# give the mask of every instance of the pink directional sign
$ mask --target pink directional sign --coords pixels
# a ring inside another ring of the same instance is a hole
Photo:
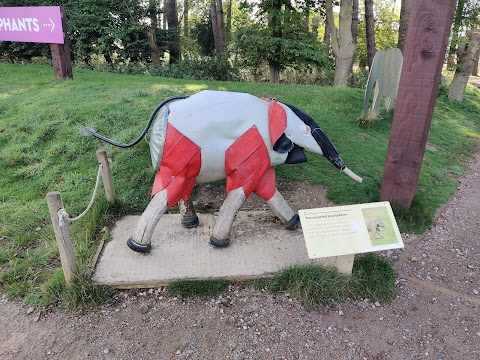
[[[0,7],[0,41],[29,42],[56,44],[64,44],[64,38],[62,26],[61,12],[60,7],[54,6],[48,6],[46,7]]]

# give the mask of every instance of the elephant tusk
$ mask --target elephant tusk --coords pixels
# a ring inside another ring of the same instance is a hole
[[[346,167],[342,170],[342,171],[351,178],[355,181],[359,183],[362,183],[363,179],[359,176]]]

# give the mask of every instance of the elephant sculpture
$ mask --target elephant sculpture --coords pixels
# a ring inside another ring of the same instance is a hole
[[[139,220],[134,235],[126,242],[133,251],[147,253],[151,251],[151,236],[156,225],[163,214],[180,201],[182,224],[187,227],[198,226],[198,221],[190,197],[196,183],[206,183],[226,178],[227,197],[220,209],[210,241],[213,246],[224,247],[229,245],[229,233],[237,211],[252,192],[263,198],[288,229],[294,230],[299,224],[299,217],[288,205],[276,188],[274,166],[283,163],[292,164],[306,162],[304,149],[324,156],[336,167],[358,182],[363,180],[345,166],[334,146],[310,116],[294,106],[282,103],[273,99],[261,99],[249,94],[206,90],[190,96],[177,96],[166,99],[154,110],[142,134],[132,143],[120,144],[96,133],[93,129],[87,129],[87,133],[116,146],[125,147],[133,146],[140,141],[153,123],[150,140],[152,164],[157,172],[152,189],[152,199]]]

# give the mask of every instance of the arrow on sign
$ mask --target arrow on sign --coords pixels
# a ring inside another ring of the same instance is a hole
[[[55,23],[53,22],[51,18],[49,18],[50,22],[50,24],[43,24],[43,26],[50,27],[51,27],[51,32],[53,32],[55,27]]]

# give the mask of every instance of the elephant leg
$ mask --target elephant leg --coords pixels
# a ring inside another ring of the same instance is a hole
[[[230,242],[229,235],[231,227],[235,218],[237,212],[244,202],[246,198],[244,190],[240,187],[230,191],[225,201],[221,207],[219,213],[217,220],[213,229],[213,233],[210,239],[211,244],[217,247],[227,247]]]
[[[154,195],[138,222],[134,235],[127,241],[127,245],[133,250],[137,252],[148,253],[151,251],[151,238],[154,230],[161,216],[166,212],[168,205],[167,189],[164,189]]]
[[[184,227],[189,228],[195,227],[198,226],[199,222],[198,216],[196,215],[191,198],[187,200],[180,200],[179,204],[181,217],[181,223]]]
[[[272,210],[277,216],[284,224],[285,228],[289,230],[293,230],[297,228],[299,224],[300,220],[298,215],[292,210],[278,190],[275,190],[275,194],[266,202]]]

